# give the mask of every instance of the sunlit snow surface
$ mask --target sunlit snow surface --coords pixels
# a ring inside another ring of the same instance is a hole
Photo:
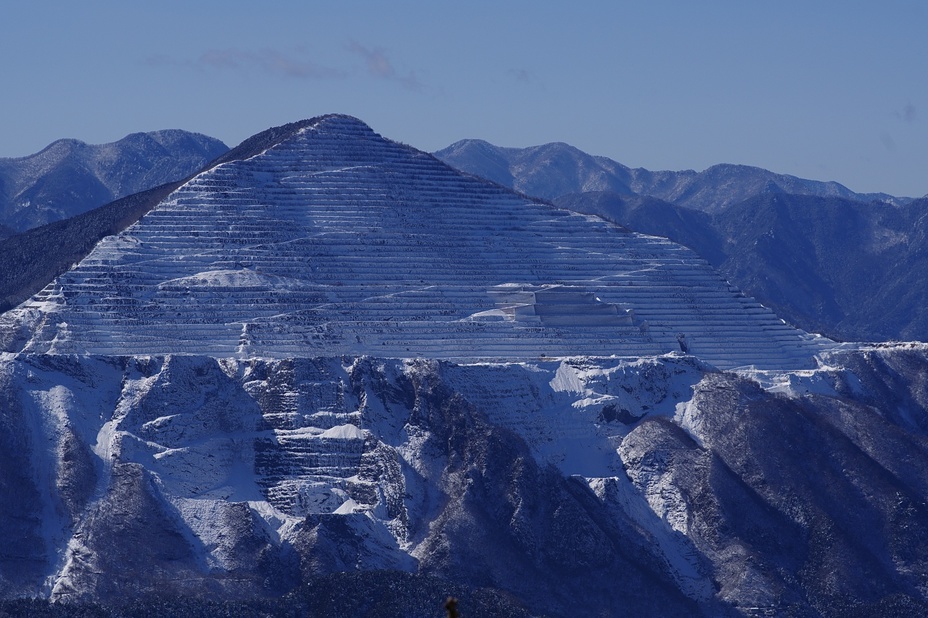
[[[535,202],[449,168],[431,156],[384,139],[356,119],[330,115],[251,159],[226,163],[194,178],[129,229],[100,243],[86,259],[3,320],[0,331],[29,333],[7,348],[38,353],[171,354],[272,358],[349,355],[507,361],[583,355],[637,357],[679,351],[681,335],[689,352],[721,368],[752,365],[762,368],[813,367],[813,356],[832,343],[787,326],[767,309],[730,287],[691,251],[664,239],[630,233],[604,221]]]

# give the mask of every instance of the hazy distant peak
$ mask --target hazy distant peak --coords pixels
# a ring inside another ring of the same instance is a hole
[[[471,165],[469,169],[459,168],[470,173],[487,179],[507,187],[514,188],[514,178],[510,168],[509,157],[505,154],[507,150],[512,151],[517,151],[517,149],[508,149],[495,146],[483,140],[475,139],[468,139],[458,141],[447,148],[435,153],[436,157],[454,167],[458,167],[454,162],[462,159],[470,161]]]
[[[115,142],[92,145],[76,139],[57,140],[39,152],[25,157],[0,159],[0,223],[21,231],[79,214],[118,198],[186,177],[229,149],[220,140],[196,133],[175,129],[145,133],[133,133]]]
[[[590,155],[570,145],[558,142],[523,148],[501,148],[480,140],[463,140],[435,153],[438,158],[461,170],[485,177],[528,194],[548,199],[588,191],[609,191],[655,197],[686,207],[714,213],[759,194],[777,191],[788,193],[871,201],[877,200],[899,205],[912,200],[883,193],[857,194],[838,182],[809,180],[747,165],[726,163],[714,165],[701,172],[692,170],[672,171],[652,171],[642,168],[631,168],[606,157]]]
[[[447,148],[436,152],[435,156],[452,166],[467,172],[489,179],[527,194],[546,199],[552,199],[566,194],[587,191],[610,191],[622,194],[631,193],[627,181],[629,177],[628,168],[604,157],[594,157],[566,143],[555,142],[524,148],[508,148],[498,147],[482,140],[462,140]]]
[[[73,138],[63,138],[53,142],[36,154],[40,154],[52,151],[68,151],[89,146],[87,143],[81,140]],[[28,155],[24,158],[37,155]]]
[[[471,149],[482,149],[490,151],[495,151],[499,150],[506,151],[515,151],[522,150],[518,148],[497,146],[483,139],[470,138],[460,140],[456,142],[439,152],[464,150]]]
[[[163,145],[188,140],[211,142],[216,139],[198,132],[193,132],[177,129],[164,129],[141,134],[149,136]]]
[[[20,157],[4,158],[0,160],[9,165],[16,165],[21,162],[41,160],[50,161],[58,161],[63,159],[76,152],[87,148],[88,144],[80,140],[71,138],[65,138],[54,141],[38,152]]]

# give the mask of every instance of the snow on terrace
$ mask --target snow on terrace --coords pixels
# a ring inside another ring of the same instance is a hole
[[[789,327],[767,309],[733,289],[691,251],[664,239],[628,233],[607,222],[527,200],[498,186],[456,172],[425,153],[383,139],[357,119],[329,115],[249,160],[228,162],[194,178],[125,232],[103,240],[87,258],[5,319],[34,329],[25,349],[37,352],[113,354],[188,354],[271,357],[354,355],[459,359],[519,360],[567,356],[647,356],[686,350],[722,368],[750,365],[773,368],[806,367],[830,342]]]

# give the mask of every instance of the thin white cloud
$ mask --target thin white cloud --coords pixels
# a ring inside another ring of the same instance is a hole
[[[398,82],[405,88],[412,90],[422,90],[422,85],[412,71],[405,76],[398,73],[382,48],[368,48],[352,40],[348,47],[349,51],[362,57],[365,61],[369,75],[375,77]]]

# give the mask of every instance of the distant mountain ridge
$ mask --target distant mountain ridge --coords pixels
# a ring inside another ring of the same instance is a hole
[[[457,169],[489,179],[529,195],[549,199],[568,194],[595,191],[607,191],[625,195],[633,194],[654,197],[685,207],[713,213],[757,195],[765,193],[781,193],[843,198],[861,201],[880,201],[898,205],[910,202],[911,198],[893,196],[885,193],[856,193],[839,183],[809,180],[744,165],[719,164],[702,171],[652,171],[641,168],[631,168],[606,157],[590,155],[572,146],[559,142],[524,148],[505,148],[477,139],[465,139],[432,154]]]
[[[918,199],[900,207],[837,198],[782,194],[760,194],[713,215],[649,197],[619,195],[611,192],[588,192],[561,196],[553,200],[556,205],[579,212],[593,214],[642,233],[665,237],[689,247],[716,267],[730,281],[794,325],[841,340],[928,340],[928,250],[928,199]]]
[[[47,223],[72,217],[117,199],[186,177],[229,150],[224,143],[214,138],[181,130],[173,129],[144,133],[133,133],[114,143],[92,145],[73,139],[63,139],[54,142],[38,153],[24,157],[0,159],[0,224],[21,232]]]
[[[481,140],[464,140],[434,154],[452,166],[578,212],[596,215],[635,231],[665,237],[689,247],[720,270],[728,280],[790,322],[806,330],[841,340],[928,340],[928,279],[924,277],[928,240],[925,232],[927,199],[897,198],[884,193],[858,194],[837,183],[806,180],[741,165],[716,165],[702,172],[655,172],[629,168],[604,157],[592,156],[566,144],[556,143],[521,149],[498,147]]]

